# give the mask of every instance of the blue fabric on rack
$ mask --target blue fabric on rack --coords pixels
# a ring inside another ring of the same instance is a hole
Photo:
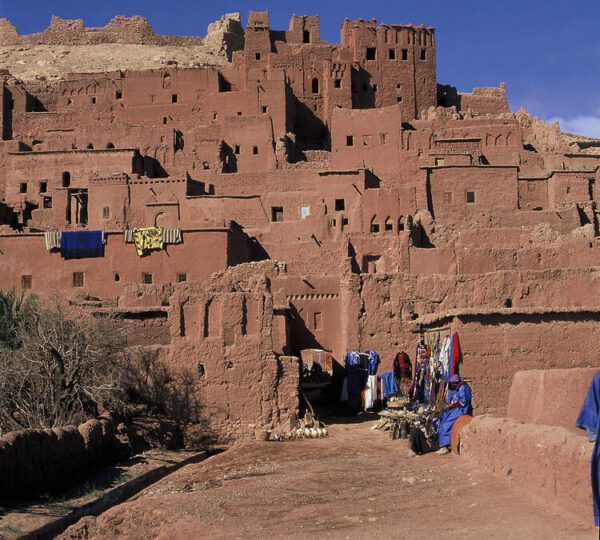
[[[379,376],[383,383],[383,397],[386,399],[391,396],[395,394],[399,391],[398,385],[397,385],[393,371],[388,372],[384,373]]]
[[[68,259],[74,259],[100,257],[104,257],[104,250],[103,235],[102,231],[69,231],[61,233],[61,246],[60,251],[63,258]]]
[[[380,361],[379,354],[374,351],[370,350],[366,352],[369,358],[368,371],[368,375],[376,375],[378,367]]]
[[[347,390],[349,394],[360,394],[363,386],[363,372],[361,372],[361,359],[358,352],[351,351],[344,354],[344,360],[347,382]]]

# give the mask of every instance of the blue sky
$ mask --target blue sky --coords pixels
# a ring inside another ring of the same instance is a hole
[[[169,2],[154,0],[133,1],[129,0],[28,0],[0,0],[0,16],[9,18],[21,33],[35,32],[46,28],[53,13],[64,18],[83,18],[87,26],[105,25],[114,15],[142,15],[149,19],[156,31],[163,34],[205,35],[207,24],[226,12],[240,11],[244,22],[249,9],[271,11],[271,28],[285,29],[292,14],[320,15],[322,39],[339,42],[339,28],[344,18],[374,18],[381,22],[425,24],[436,27],[437,39],[438,81],[455,85],[460,91],[468,91],[475,86],[496,86],[502,81],[506,82],[512,111],[524,106],[532,113],[545,119],[559,119],[564,130],[600,137],[600,0],[435,0],[347,0],[343,1],[239,0],[235,1],[173,0]]]

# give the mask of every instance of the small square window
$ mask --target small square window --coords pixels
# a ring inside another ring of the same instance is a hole
[[[121,100],[123,95],[122,92],[123,91],[117,90],[115,93],[115,99],[120,100]]]
[[[41,181],[39,184],[39,192],[42,193],[46,193],[47,191],[47,182],[45,181]]]
[[[402,49],[402,60],[404,61],[408,60],[408,50],[406,49]]]
[[[27,193],[27,183],[25,182],[21,182],[19,185],[19,192],[22,193]]]
[[[337,88],[341,88],[341,79],[336,78],[334,81],[334,87]]]
[[[436,158],[435,159],[435,166],[444,166],[445,164],[445,158],[442,158],[438,157]]]
[[[403,101],[403,97],[401,96],[397,96],[396,101],[397,99],[397,103],[401,103]]]
[[[217,120],[218,117],[218,113],[217,112],[213,112],[213,120]]]
[[[71,105],[72,104],[72,100],[73,99],[69,98],[67,100],[67,105]]]
[[[332,227],[336,227],[337,222],[336,219],[332,219],[330,220],[330,224]]]
[[[475,203],[475,192],[473,191],[467,191],[466,194],[466,202],[470,204]]]
[[[103,219],[109,219],[110,217],[110,207],[106,206],[102,208],[102,215]]]
[[[349,223],[349,222],[348,218],[343,217],[345,218],[342,219],[342,224],[343,226],[347,226]]]
[[[390,221],[386,221],[384,225],[385,231],[389,232],[393,231],[393,223]]]
[[[238,116],[242,116],[242,111],[238,111],[237,114]]]
[[[374,233],[379,233],[380,229],[380,228],[379,224],[375,223],[372,223],[374,224],[371,224],[371,232]]]
[[[264,114],[268,112],[268,106],[264,105],[261,108],[262,113]]]
[[[401,85],[399,82],[396,86],[396,87],[399,91],[401,89]]]
[[[443,196],[443,200],[444,204],[451,204],[453,199],[453,197],[452,192],[444,192]]]
[[[46,197],[43,197],[43,208],[46,209],[51,209],[52,207],[52,197],[48,196],[44,196]]]
[[[395,49],[389,49],[389,59],[391,60],[395,60],[396,56],[396,52]]]
[[[426,49],[421,49],[420,54],[420,60],[425,61],[426,59]]]
[[[142,273],[142,283],[145,284],[152,284],[153,282],[153,277],[152,273]]]
[[[24,289],[31,289],[32,287],[32,275],[22,275],[21,278],[21,288]]]
[[[282,222],[284,221],[283,216],[283,207],[271,207],[271,217],[272,217],[271,221],[274,222]]]
[[[240,153],[240,145],[235,145],[234,148],[234,153],[235,155],[239,155]]]
[[[171,98],[172,102],[173,103],[177,103],[178,101],[178,95],[176,94],[172,94]]]
[[[367,47],[366,52],[366,60],[375,60],[376,58],[376,48],[372,47]]]
[[[344,211],[345,209],[345,200],[343,199],[335,199],[335,210],[338,211]]]
[[[167,125],[168,119],[167,117],[163,117],[163,125]]]
[[[388,138],[387,133],[381,133],[379,134],[380,140],[380,144],[382,145],[386,145],[388,141]]]
[[[176,277],[177,284],[178,283],[182,283],[187,281],[187,274],[185,273],[178,273]]]
[[[115,272],[114,275],[114,281],[116,282],[120,282],[121,278],[120,274],[117,272]]]
[[[97,100],[96,96],[92,96],[91,99],[92,104],[96,104]]]
[[[253,146],[253,153],[254,155],[258,155],[259,154],[259,150],[258,146]]]
[[[74,287],[83,287],[84,285],[84,272],[73,272],[72,277],[73,288]]]
[[[346,135],[346,146],[350,147],[353,146],[354,140],[353,142],[353,137],[352,135],[348,135],[347,137]]]
[[[255,58],[257,61],[261,60],[261,54],[260,52],[256,52],[255,54]]]

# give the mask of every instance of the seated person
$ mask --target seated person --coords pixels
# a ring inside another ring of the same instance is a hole
[[[460,375],[452,375],[448,382],[448,393],[446,401],[446,406],[440,419],[439,436],[439,454],[446,454],[450,452],[451,435],[452,427],[459,416],[471,414],[472,410],[471,403],[472,392],[468,384],[461,380]]]

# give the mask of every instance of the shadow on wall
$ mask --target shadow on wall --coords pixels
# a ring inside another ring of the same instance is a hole
[[[268,253],[259,241],[254,237],[249,237],[250,255],[250,261],[261,261],[271,259],[270,255]]]
[[[157,159],[149,156],[143,156],[143,172],[147,177],[152,178],[166,178],[170,175],[168,173]]]
[[[237,156],[237,152],[239,152],[239,147],[233,148],[227,144],[228,143],[223,142],[221,148],[221,161],[223,164],[223,173],[236,173],[238,170]]]
[[[330,144],[328,138],[327,130],[322,120],[317,116],[311,108],[294,96],[295,108],[296,112],[294,130],[298,138],[299,143],[315,149],[330,150]]]
[[[292,304],[291,305],[290,315],[292,323],[291,354],[299,357],[301,349],[323,349],[322,344],[317,339],[313,332],[307,327],[306,322],[302,317],[302,313],[298,311],[297,307]]]
[[[371,84],[371,76],[365,69],[359,66],[360,67],[353,67],[351,72],[352,86],[352,107],[355,109],[366,109],[375,108],[375,97],[376,93],[375,89]]]

